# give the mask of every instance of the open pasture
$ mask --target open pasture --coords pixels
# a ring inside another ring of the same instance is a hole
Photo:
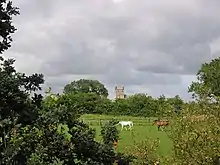
[[[118,150],[122,152],[123,152],[127,151],[125,150],[131,148],[137,143],[144,140],[148,137],[152,138],[153,139],[159,139],[160,141],[158,152],[159,155],[164,156],[169,155],[171,152],[172,147],[172,143],[170,139],[168,137],[166,133],[165,128],[162,132],[163,127],[160,132],[157,130],[157,126],[153,125],[152,126],[153,122],[156,118],[144,118],[140,117],[122,116],[101,115],[85,115],[81,116],[81,118],[85,123],[89,124],[91,128],[95,128],[96,130],[96,139],[97,141],[101,141],[100,131],[101,129],[101,124],[103,124],[107,122],[113,118],[117,119],[119,121],[133,121],[134,125],[132,129],[133,130],[125,130],[125,129],[121,131],[121,126],[119,125],[117,126],[120,131],[120,137],[118,145]]]

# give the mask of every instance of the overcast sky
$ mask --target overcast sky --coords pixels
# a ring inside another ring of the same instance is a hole
[[[142,92],[155,96],[163,94],[167,96],[173,96],[177,94],[188,100],[191,95],[187,94],[187,89],[192,80],[195,80],[195,75],[202,63],[220,55],[220,0],[100,0],[13,0],[14,5],[19,6],[21,14],[13,20],[18,30],[13,36],[14,41],[10,50],[5,52],[5,56],[16,58],[16,66],[19,71],[29,74],[36,72],[45,74],[46,86],[51,86],[53,91],[57,92],[62,91],[64,85],[75,79],[84,78],[96,79],[103,83],[108,89],[111,97],[114,97],[114,89],[115,85],[124,85],[126,94],[132,94]]]

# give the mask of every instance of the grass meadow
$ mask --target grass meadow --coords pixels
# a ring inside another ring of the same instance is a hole
[[[125,129],[121,131],[121,127],[119,125],[118,128],[120,131],[120,137],[117,150],[121,152],[126,152],[127,149],[132,149],[133,146],[134,148],[135,142],[145,141],[144,140],[148,137],[154,139],[159,139],[160,141],[159,147],[157,153],[161,156],[166,156],[171,154],[172,147],[172,143],[170,139],[168,138],[167,133],[168,131],[169,133],[169,127],[164,130],[158,131],[156,126],[151,124],[155,118],[143,118],[139,117],[123,116],[100,115],[92,115],[88,114],[86,115],[81,116],[81,119],[85,122],[90,125],[90,127],[95,129],[96,131],[96,139],[97,141],[101,141],[100,131],[101,129],[101,123],[103,123],[107,122],[111,119],[114,118],[120,121],[125,120],[123,121],[129,120],[133,121],[134,125],[133,129],[131,130],[125,130]]]

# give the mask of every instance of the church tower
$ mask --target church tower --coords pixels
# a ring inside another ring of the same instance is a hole
[[[115,89],[116,99],[122,99],[126,98],[126,96],[124,92],[124,87],[118,86],[116,86]]]

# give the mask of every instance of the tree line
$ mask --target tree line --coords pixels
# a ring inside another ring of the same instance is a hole
[[[171,98],[167,98],[163,95],[157,98],[148,95],[143,93],[139,93],[129,96],[124,99],[118,99],[112,100],[107,98],[108,94],[108,91],[103,84],[96,80],[81,79],[79,80],[75,80],[68,84],[64,88],[64,94],[70,94],[73,99],[74,104],[77,104],[82,107],[82,112],[92,114],[99,114],[122,115],[138,116],[147,117],[161,117],[166,116],[169,111],[173,111],[177,113],[181,110],[181,107],[185,104],[183,100],[180,96],[176,95],[175,97]]]

